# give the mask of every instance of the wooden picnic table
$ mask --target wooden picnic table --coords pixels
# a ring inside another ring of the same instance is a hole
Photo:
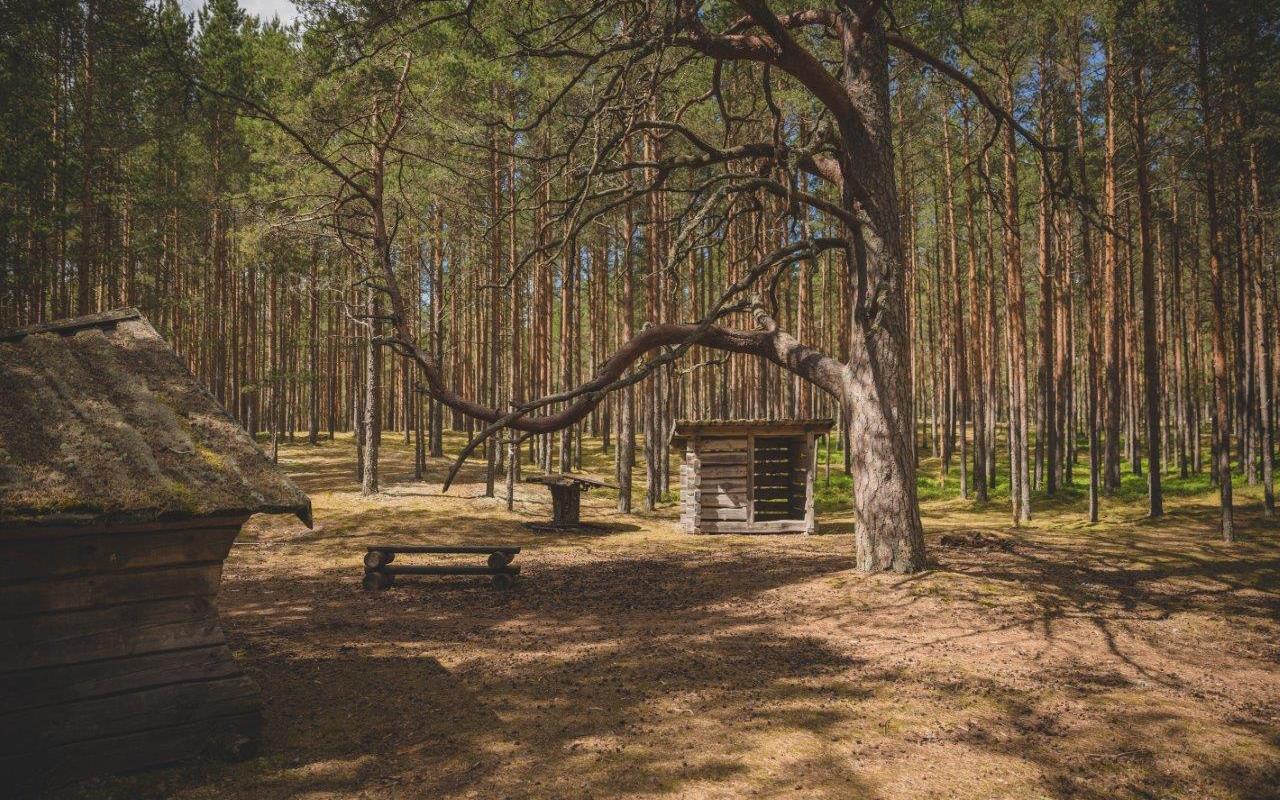
[[[593,488],[604,488],[619,489],[616,485],[585,476],[568,473],[560,473],[529,477],[526,482],[545,484],[552,495],[553,517],[551,523],[538,523],[531,526],[538,530],[555,530],[579,528],[584,526],[580,519],[580,500],[581,494]]]

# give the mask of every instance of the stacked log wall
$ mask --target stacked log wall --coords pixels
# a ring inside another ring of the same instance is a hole
[[[0,527],[0,741],[0,772],[23,786],[159,765],[206,753],[241,756],[253,751],[261,732],[260,691],[235,663],[218,620],[216,597],[224,560],[246,517],[234,516],[119,526],[95,525]]]
[[[694,435],[685,440],[684,460],[680,470],[681,499],[680,530],[691,533],[811,533],[815,530],[814,503],[814,435],[810,431],[772,435],[766,425],[757,432],[749,430],[737,436]]]

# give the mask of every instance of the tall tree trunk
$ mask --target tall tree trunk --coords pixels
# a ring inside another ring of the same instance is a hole
[[[623,513],[630,513],[632,509],[632,489],[635,454],[635,395],[632,385],[623,389],[620,404],[618,445],[616,451],[617,476],[619,488],[618,510]],[[623,298],[622,302],[620,335],[623,342],[629,341],[634,336],[634,287],[632,254],[635,231],[632,205],[628,204],[625,211],[624,235],[619,256]]]
[[[1037,449],[1044,453],[1043,488],[1046,494],[1051,496],[1056,493],[1058,474],[1058,426],[1057,422],[1054,359],[1056,348],[1056,284],[1053,219],[1054,213],[1050,176],[1048,172],[1051,167],[1046,158],[1041,171],[1041,196],[1039,205],[1038,268],[1040,282],[1039,355],[1040,418],[1042,422],[1037,439]],[[1050,59],[1046,53],[1040,59],[1040,72],[1041,134],[1045,142],[1052,142],[1053,136],[1049,79]]]
[[[855,247],[854,258],[865,264],[866,286],[878,289],[874,316],[856,303],[852,310],[850,346],[844,405],[848,408],[855,505],[857,510],[856,557],[859,570],[913,572],[924,568],[924,549],[911,453],[912,425],[908,415],[912,390],[909,363],[909,332],[904,312],[902,273],[904,263],[896,189],[889,97],[888,54],[883,30],[875,20],[858,42],[852,24],[844,27],[844,83],[854,107],[860,109],[870,141],[866,150],[841,165],[851,180],[856,165],[864,186],[872,191],[871,226],[864,229],[866,247]],[[852,208],[855,192],[846,181],[845,203]]]
[[[1160,357],[1157,339],[1157,324],[1156,293],[1152,241],[1151,202],[1149,181],[1145,114],[1144,61],[1140,46],[1131,50],[1134,107],[1134,137],[1138,195],[1142,283],[1143,331],[1143,366],[1145,393],[1148,465],[1149,515],[1154,519],[1163,516],[1163,503],[1161,487],[1161,454],[1160,450],[1161,416]]]
[[[1227,368],[1224,275],[1221,253],[1222,246],[1218,218],[1214,158],[1205,159],[1205,188],[1207,213],[1212,315],[1212,353],[1214,416],[1214,449],[1215,467],[1219,488],[1221,512],[1221,532],[1224,541],[1234,542],[1234,528],[1230,464],[1229,391]],[[1215,154],[1216,141],[1209,104],[1208,43],[1208,8],[1202,7],[1198,18],[1197,39],[1198,70],[1197,74],[1200,105],[1202,142],[1206,153]]]
[[[960,406],[958,414],[960,465],[960,496],[967,499],[969,495],[968,454],[966,428],[971,416],[971,406],[966,326],[957,252],[957,235],[954,209],[955,205],[949,118],[944,104],[941,119],[943,131],[943,150],[946,210],[948,237],[949,297],[952,308],[953,332],[953,370],[959,394]]]
[[[1085,280],[1084,292],[1088,318],[1086,328],[1087,363],[1086,368],[1086,416],[1089,440],[1089,462],[1088,516],[1089,522],[1097,522],[1099,517],[1100,470],[1102,457],[1100,450],[1098,403],[1098,372],[1099,336],[1095,322],[1098,318],[1096,266],[1089,220],[1081,214],[1081,251]],[[1086,155],[1087,149],[1086,125],[1087,121],[1084,100],[1084,76],[1085,64],[1082,49],[1077,38],[1075,50],[1074,89],[1076,133],[1076,161],[1079,190],[1082,195],[1089,196],[1090,186]]]
[[[964,158],[966,167],[966,213],[968,284],[973,334],[969,361],[971,368],[968,382],[973,391],[974,406],[972,415],[974,434],[973,480],[976,498],[981,503],[988,502],[988,484],[986,470],[986,442],[985,424],[988,400],[983,379],[983,361],[986,350],[984,313],[979,291],[980,284],[977,245],[977,231],[974,212],[978,196],[974,181],[974,165],[972,153],[969,106],[964,107]]]
[[[361,422],[364,442],[361,478],[361,492],[364,496],[379,493],[379,459],[381,424],[381,349],[377,341],[377,316],[382,312],[377,290],[370,288],[366,304],[368,319],[365,362],[363,418]]]
[[[1274,438],[1274,410],[1272,406],[1272,359],[1271,334],[1266,306],[1267,286],[1265,276],[1263,234],[1263,212],[1257,142],[1250,142],[1249,147],[1249,170],[1252,211],[1253,273],[1253,331],[1256,377],[1259,405],[1259,444],[1264,500],[1264,514],[1272,517],[1275,513],[1275,504],[1273,470]]]
[[[1105,429],[1104,489],[1110,494],[1117,490],[1120,484],[1119,463],[1120,414],[1122,402],[1120,375],[1121,364],[1120,353],[1122,328],[1121,303],[1121,281],[1117,234],[1117,184],[1116,129],[1114,45],[1109,35],[1106,45],[1106,59],[1104,80],[1106,132],[1104,150],[1104,219],[1108,229],[1104,234],[1104,371],[1106,384]]]
[[[1009,417],[1012,509],[1015,524],[1030,522],[1030,486],[1026,365],[1026,340],[1025,295],[1021,259],[1020,210],[1018,186],[1016,137],[1012,128],[1006,125],[1004,133],[1005,235],[1006,283],[1008,316],[1009,398]],[[1015,108],[1015,92],[1012,68],[1006,65],[1004,80],[1005,101],[1008,108]]]

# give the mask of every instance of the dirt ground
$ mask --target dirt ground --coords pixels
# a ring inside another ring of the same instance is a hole
[[[515,513],[484,497],[474,468],[444,497],[438,480],[448,462],[432,460],[433,482],[410,482],[411,453],[388,437],[384,495],[364,500],[354,490],[350,442],[285,446],[281,461],[315,501],[315,530],[281,517],[253,519],[228,560],[220,597],[224,626],[237,657],[264,690],[265,722],[261,754],[242,764],[209,762],[82,785],[61,793],[72,797],[277,798],[1280,798],[1280,529],[1262,520],[1245,490],[1242,542],[1227,547],[1215,538],[1209,494],[1169,497],[1166,521],[1146,524],[1137,506],[1113,510],[1100,526],[1083,525],[1079,502],[1039,511],[1031,528],[1012,529],[1004,503],[978,513],[959,501],[929,500],[922,509],[934,568],[912,577],[856,573],[849,514],[823,513],[815,537],[695,537],[675,532],[673,507],[649,516],[619,516],[608,495],[585,497],[584,516],[605,524],[605,530],[563,535],[534,534],[521,523],[550,516],[545,488],[521,487]],[[362,592],[360,559],[368,542],[520,544],[523,575],[510,593],[494,592],[484,578],[407,578],[388,592]],[[942,545],[942,536],[977,532],[1000,546]]]

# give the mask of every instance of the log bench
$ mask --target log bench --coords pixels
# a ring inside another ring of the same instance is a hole
[[[364,561],[365,570],[363,584],[364,590],[384,590],[393,586],[396,575],[491,575],[493,586],[498,589],[510,589],[521,568],[510,563],[520,551],[521,547],[483,546],[434,546],[379,544],[368,546]],[[430,565],[391,565],[398,554],[487,554],[487,565],[440,564]]]

